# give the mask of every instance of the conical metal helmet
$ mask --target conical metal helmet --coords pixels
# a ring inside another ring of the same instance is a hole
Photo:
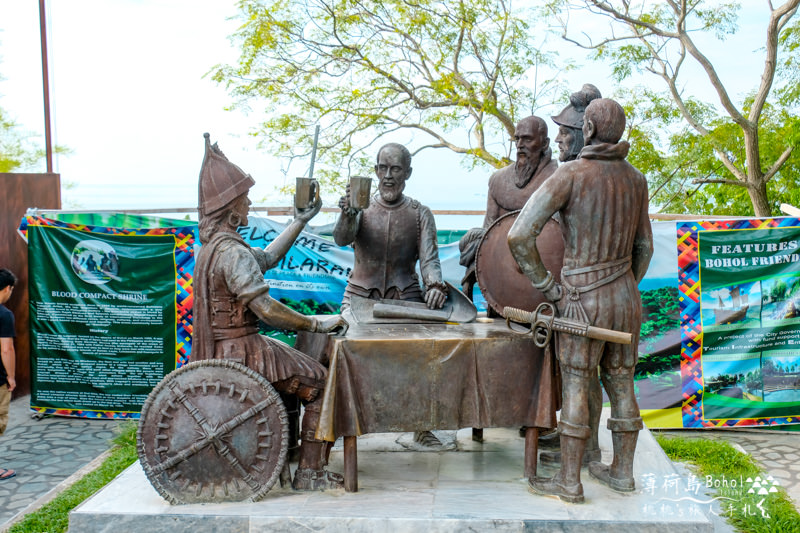
[[[601,98],[601,94],[598,88],[591,84],[583,84],[581,90],[570,95],[570,104],[563,109],[559,114],[550,118],[558,125],[578,129],[583,128],[583,120],[585,109],[592,100]]]
[[[210,215],[224,208],[241,195],[246,193],[255,183],[252,177],[227,159],[216,143],[211,146],[209,133],[204,133],[205,143],[205,153],[199,177],[199,212],[205,216]]]

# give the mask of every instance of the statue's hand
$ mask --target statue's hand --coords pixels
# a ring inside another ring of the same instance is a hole
[[[351,206],[350,201],[350,184],[348,183],[346,187],[345,196],[340,197],[339,204],[339,208],[348,216],[354,216],[360,211],[358,208]]]
[[[317,199],[314,204],[306,208],[299,208],[295,207],[295,219],[307,223],[319,212],[322,206],[322,199]]]
[[[324,318],[317,318],[317,324],[314,332],[323,333],[328,333],[334,335],[341,336],[345,335],[349,327],[348,322],[340,315],[331,315]]]
[[[425,295],[425,303],[429,309],[438,309],[442,308],[445,302],[446,298],[446,294],[441,290],[437,288],[430,288]]]
[[[544,296],[553,303],[557,302],[562,299],[563,293],[563,289],[560,283],[554,282],[552,286],[548,290],[544,291]]]

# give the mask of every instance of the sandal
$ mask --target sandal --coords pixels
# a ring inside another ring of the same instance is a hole
[[[441,441],[430,431],[416,431],[413,436],[413,440],[417,443],[425,447],[432,448],[438,447],[442,447]]]
[[[16,476],[16,472],[14,470],[8,469],[0,469],[0,481],[10,479]]]

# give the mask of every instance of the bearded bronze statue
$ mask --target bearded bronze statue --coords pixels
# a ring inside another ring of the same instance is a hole
[[[489,181],[486,212],[482,227],[469,230],[458,243],[461,254],[460,263],[467,269],[462,281],[462,290],[471,299],[476,277],[475,267],[476,255],[480,242],[489,227],[502,216],[521,209],[533,193],[557,168],[557,162],[552,159],[552,152],[550,148],[547,126],[543,119],[532,115],[521,120],[516,126],[514,137],[516,148],[516,161],[492,174]]]
[[[372,198],[368,208],[360,210],[350,204],[349,188],[338,204],[342,210],[333,232],[334,241],[340,246],[353,245],[355,254],[354,266],[346,287],[342,304],[343,311],[346,315],[352,295],[373,299],[390,299],[425,302],[430,309],[440,309],[444,305],[448,290],[442,279],[438,250],[435,220],[429,208],[403,194],[406,182],[412,174],[411,156],[406,146],[390,142],[379,149],[374,169],[378,180],[378,191]],[[426,446],[441,446],[440,442],[429,430],[415,433],[415,441]],[[422,279],[421,284],[415,269],[418,260]]]
[[[570,103],[557,115],[550,118],[560,127],[555,140],[559,149],[559,162],[564,163],[576,160],[584,145],[584,139],[582,130],[585,110],[590,102],[601,97],[600,91],[593,84],[584,84],[580,90],[570,95]],[[591,379],[589,386],[589,424],[591,432],[584,455],[583,463],[588,464],[593,461],[601,461],[598,433],[603,401],[602,390],[598,379]],[[558,450],[560,445],[558,434],[554,432],[539,438],[539,444],[541,448],[551,448],[540,453],[539,458],[542,464],[557,464],[561,462],[561,454]]]

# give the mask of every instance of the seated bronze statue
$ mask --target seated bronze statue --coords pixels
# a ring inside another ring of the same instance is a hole
[[[266,377],[279,392],[293,394],[301,399],[305,407],[302,426],[299,464],[291,485],[298,490],[316,490],[343,487],[343,476],[325,470],[327,445],[314,437],[320,413],[320,391],[324,389],[327,371],[321,364],[297,350],[279,341],[259,334],[258,319],[276,328],[326,333],[347,328],[347,323],[340,315],[318,318],[299,314],[271,297],[263,274],[281,260],[306,224],[322,208],[320,199],[305,208],[296,210],[294,221],[264,250],[248,246],[237,232],[237,228],[247,224],[250,202],[247,191],[255,184],[252,177],[230,162],[206,134],[206,150],[199,182],[199,227],[202,246],[197,254],[194,275],[194,325],[193,360],[223,359],[236,361]]]

